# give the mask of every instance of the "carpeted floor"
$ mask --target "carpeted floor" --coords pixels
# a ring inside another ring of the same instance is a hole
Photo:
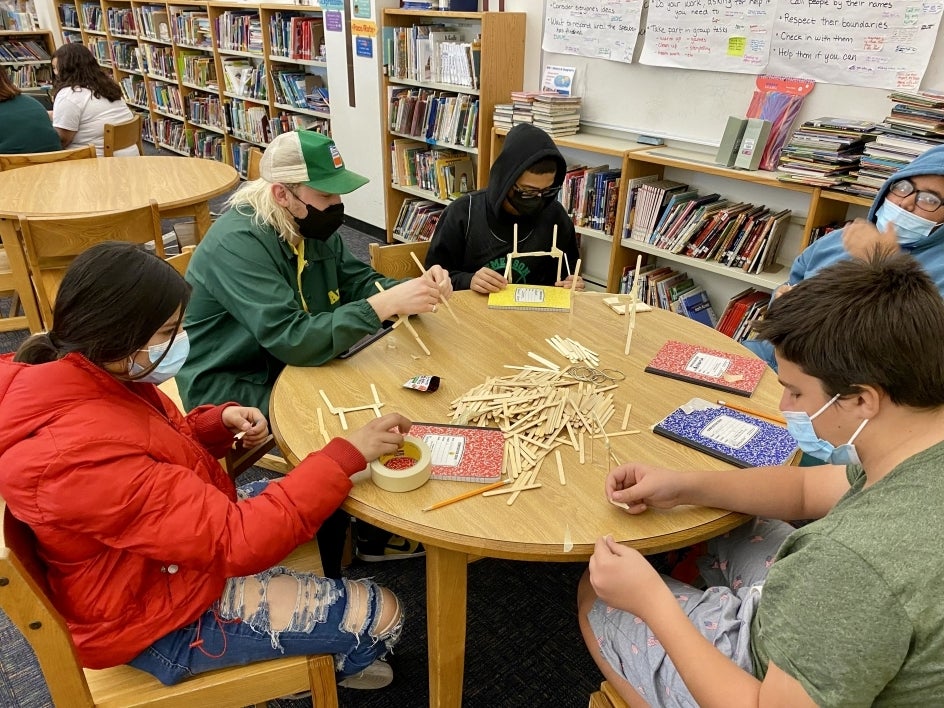
[[[469,708],[582,708],[603,679],[584,648],[576,620],[576,585],[586,563],[532,563],[485,559],[469,566],[468,620],[463,705]],[[425,614],[425,559],[368,564],[357,561],[346,571],[353,577],[370,577],[392,589],[402,600],[407,617],[404,633],[391,661],[395,673],[394,684],[380,691],[339,690],[341,708],[420,708],[428,704],[427,644]],[[346,245],[362,260],[368,261],[368,245],[375,237],[348,227],[342,227]],[[0,352],[13,351],[27,337],[27,331],[0,333]],[[282,708],[305,708],[311,701],[276,701]],[[222,211],[222,197],[211,204],[213,212]]]

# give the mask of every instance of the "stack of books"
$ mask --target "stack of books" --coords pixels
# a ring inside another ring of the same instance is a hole
[[[512,103],[502,103],[500,104],[495,104],[493,111],[493,125],[497,128],[508,131],[513,125],[513,113],[514,107]]]
[[[437,202],[417,198],[407,197],[401,207],[393,232],[396,239],[403,242],[428,241],[432,236],[439,219],[445,207]]]
[[[533,123],[533,104],[536,96],[540,95],[541,92],[518,91],[511,93],[512,105],[513,109],[512,120],[513,125],[524,123]]]
[[[705,290],[684,272],[679,272],[669,267],[661,267],[651,264],[640,267],[639,284],[637,292],[638,301],[654,307],[672,311],[711,327],[715,327],[717,319]],[[633,266],[627,266],[623,272],[620,285],[620,293],[630,293],[633,289],[635,270]]]
[[[673,253],[710,261],[756,274],[769,269],[775,262],[782,238],[790,222],[790,210],[771,212],[768,208],[744,202],[732,202],[716,193],[701,195],[684,184],[670,180],[657,180],[641,184],[636,191],[630,239],[644,242]]]
[[[849,173],[858,168],[860,159],[866,144],[876,139],[875,123],[869,121],[825,117],[804,122],[781,152],[777,169],[779,181],[801,183],[830,188],[842,189]]]
[[[896,102],[890,114],[878,128],[879,133],[875,140],[867,145],[861,158],[859,171],[852,173],[845,190],[864,196],[874,197],[883,183],[893,174],[909,164],[914,159],[936,145],[944,144],[944,93],[922,91],[917,93],[893,92],[889,97]]]
[[[733,296],[726,306],[716,327],[717,330],[740,342],[751,338],[753,324],[764,317],[772,295],[768,292],[749,287]]]
[[[579,130],[581,98],[554,93],[540,93],[534,97],[531,108],[534,125],[544,130],[552,136],[563,136],[576,134]]]
[[[621,171],[604,165],[596,167],[578,166],[569,168],[564,179],[559,199],[576,226],[602,231],[609,236],[613,235],[616,219],[616,208],[619,194]]]

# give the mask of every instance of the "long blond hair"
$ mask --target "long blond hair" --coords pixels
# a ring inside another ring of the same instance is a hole
[[[268,226],[274,229],[279,236],[290,243],[296,244],[301,238],[296,222],[293,216],[288,210],[277,203],[272,192],[273,184],[261,178],[245,182],[226,202],[227,208],[235,208],[240,213],[245,215],[246,211],[240,211],[240,207],[250,207],[253,211],[251,219],[256,226]],[[298,185],[286,184],[285,187],[291,191]]]

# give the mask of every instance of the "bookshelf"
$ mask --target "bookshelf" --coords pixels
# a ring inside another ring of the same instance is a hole
[[[772,265],[759,274],[748,273],[742,269],[669,252],[646,243],[623,237],[614,240],[611,253],[608,289],[617,290],[623,269],[634,264],[638,253],[677,264],[694,275],[703,274],[707,277],[705,286],[718,305],[723,305],[733,293],[749,286],[771,291],[786,281],[793,259],[810,244],[813,229],[845,218],[849,207],[868,208],[873,200],[808,185],[780,182],[773,172],[735,170],[713,164],[713,154],[673,148],[660,147],[630,151],[626,156],[625,180],[650,175],[682,181],[703,192],[712,191],[728,196],[778,208],[792,209],[791,223]]]
[[[276,134],[303,127],[330,134],[330,111],[327,99],[317,90],[328,87],[328,59],[324,52],[322,11],[320,6],[190,0],[159,2],[148,0],[55,0],[56,15],[65,41],[81,42],[89,47],[101,65],[112,72],[130,108],[144,116],[144,139],[177,154],[219,160],[235,166],[244,176],[250,146],[265,148]],[[306,94],[319,94],[317,103],[309,103]]]
[[[714,154],[671,147],[643,147],[625,138],[579,132],[575,135],[553,139],[567,157],[574,151],[596,155],[613,165],[618,159],[621,165],[621,178],[615,234],[611,236],[599,230],[575,227],[582,237],[582,255],[590,265],[588,276],[605,282],[607,291],[618,292],[623,269],[634,266],[638,254],[686,271],[706,288],[718,315],[732,295],[748,286],[771,291],[786,281],[792,261],[809,244],[814,229],[846,218],[850,208],[863,213],[871,204],[871,199],[808,185],[780,182],[772,172],[736,170],[714,165]],[[628,182],[648,175],[672,179],[689,184],[701,192],[717,192],[725,196],[792,210],[791,226],[781,245],[773,266],[758,274],[750,274],[741,269],[675,253],[624,236]],[[506,130],[493,129],[491,152],[494,157],[500,151]],[[608,261],[605,274],[601,273],[599,244],[607,243]]]
[[[27,93],[50,84],[52,80],[51,55],[55,49],[52,33],[47,30],[0,30],[0,65],[5,66],[12,83]]]
[[[392,149],[395,144],[403,151],[419,148],[448,151],[464,162],[470,161],[474,170],[475,188],[483,188],[487,183],[491,144],[493,104],[506,100],[511,91],[521,90],[523,80],[526,13],[504,12],[437,12],[396,9],[385,9],[382,16],[386,70],[383,83],[383,143],[388,149],[384,151],[385,200],[387,236],[388,242],[414,239],[393,232],[406,199],[418,198],[432,204],[445,205],[450,201],[433,191],[405,181],[397,182]],[[472,43],[477,36],[480,42],[478,70],[469,72],[478,77],[467,85],[444,81],[443,77],[466,81],[470,76],[460,71],[449,75],[445,66],[430,58],[430,76],[418,77],[417,72],[403,70],[403,61],[414,56],[415,45],[408,48],[402,38],[415,26],[428,28],[435,24],[445,25],[445,31],[458,33],[458,41]],[[397,127],[391,105],[393,95],[405,100],[411,94],[429,102],[437,102],[441,115],[456,115],[452,131],[441,120],[430,127],[427,122],[428,113],[409,125]],[[477,110],[477,115],[469,122],[469,114]]]

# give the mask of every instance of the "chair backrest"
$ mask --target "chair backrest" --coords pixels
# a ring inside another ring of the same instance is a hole
[[[251,181],[260,178],[260,164],[263,153],[259,148],[253,147],[249,151],[246,179]]]
[[[137,144],[139,154],[143,155],[142,128],[142,119],[141,114],[135,114],[131,120],[116,124],[104,124],[103,157],[112,157],[116,151]]]
[[[166,258],[167,262],[174,267],[181,276],[185,276],[187,268],[191,259],[192,255],[195,250],[195,246],[186,246],[182,248],[180,253]]]
[[[369,246],[370,265],[377,272],[387,277],[400,279],[417,277],[422,274],[420,269],[416,264],[410,254],[415,253],[420,262],[424,262],[429,246],[429,241],[402,243],[383,246],[372,242]]]
[[[0,154],[0,170],[5,171],[33,165],[69,160],[96,158],[96,150],[93,144],[74,148],[42,153]]]
[[[149,205],[132,209],[75,216],[54,216],[32,217],[22,215],[18,216],[18,225],[42,319],[47,328],[52,326],[52,305],[65,270],[75,257],[94,245],[106,241],[121,241],[143,244],[153,241],[158,255],[164,259],[164,252],[160,217],[157,202],[152,199]]]
[[[64,620],[49,600],[44,567],[36,551],[36,540],[31,529],[16,518],[6,508],[3,521],[4,548],[0,548],[0,606],[30,645],[43,672],[53,703],[58,706],[92,706],[93,702],[69,632]]]

